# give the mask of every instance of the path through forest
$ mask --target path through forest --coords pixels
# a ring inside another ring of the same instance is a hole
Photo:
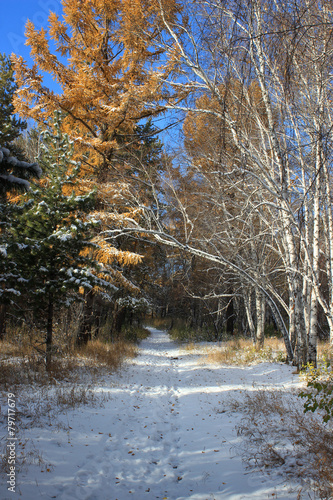
[[[230,408],[230,398],[242,398],[245,392],[259,386],[280,388],[284,385],[296,384],[289,366],[266,364],[249,367],[222,367],[202,362],[198,353],[178,347],[163,331],[151,329],[151,336],[141,343],[139,356],[125,365],[119,373],[113,374],[97,391],[107,396],[102,408],[85,406],[78,410],[68,411],[59,417],[64,427],[45,424],[42,428],[27,431],[27,435],[42,452],[47,471],[32,465],[18,477],[18,490],[25,500],[40,498],[55,498],[63,500],[142,500],[171,499],[212,500],[261,499],[274,498],[290,500],[298,496],[289,492],[289,486],[277,473],[270,476],[248,471],[241,458],[242,438],[237,436],[236,427],[242,414]],[[0,498],[15,498],[8,493]]]

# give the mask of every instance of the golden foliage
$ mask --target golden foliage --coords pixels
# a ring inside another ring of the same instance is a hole
[[[185,144],[188,152],[195,158],[199,157],[199,161],[205,163],[208,169],[220,162],[222,157],[224,162],[234,162],[238,151],[238,147],[233,138],[230,122],[237,128],[239,136],[243,136],[244,140],[250,139],[254,143],[259,131],[259,123],[264,129],[267,125],[267,119],[261,91],[258,83],[254,81],[247,86],[241,81],[235,79],[228,82],[228,84],[219,86],[214,97],[204,95],[196,100],[196,110],[188,113],[184,123]]]
[[[164,20],[173,23],[182,12],[180,0],[62,0],[63,17],[50,12],[48,30],[38,30],[30,20],[26,26],[26,43],[31,49],[31,54],[34,64],[31,69],[21,57],[13,55],[12,59],[18,88],[14,101],[16,112],[26,118],[31,118],[41,125],[51,124],[54,110],[63,111],[62,131],[68,134],[74,144],[75,158],[81,161],[80,181],[75,187],[75,194],[87,193],[96,185],[97,211],[90,215],[102,222],[102,230],[135,223],[142,215],[140,210],[132,208],[133,186],[137,181],[126,166],[126,161],[117,161],[116,155],[134,137],[128,139],[139,121],[163,110],[164,94],[163,81],[170,72],[177,70],[175,61],[168,63],[160,48],[159,39],[162,33]],[[142,256],[129,251],[120,250],[101,237],[96,237],[97,248],[92,256],[106,267],[111,279],[123,286],[138,291],[118,270],[111,267],[134,265],[142,261]],[[44,84],[42,73],[49,73],[61,88],[59,92],[48,89]],[[72,186],[64,186],[64,194],[70,194]],[[52,54],[51,39],[56,49]]]
[[[102,162],[108,162],[114,150],[118,148],[117,135],[121,127],[122,134],[132,132],[137,121],[157,111],[149,106],[162,98],[161,82],[170,68],[156,65],[161,53],[157,39],[163,26],[159,0],[92,0],[85,2],[78,0],[63,0],[63,21],[54,13],[49,14],[49,30],[37,30],[30,20],[26,26],[27,45],[31,46],[31,54],[35,64],[30,69],[20,56],[12,56],[18,88],[14,103],[18,113],[27,118],[32,118],[41,123],[46,122],[54,110],[59,109],[65,111],[64,129],[82,150],[90,152],[89,164],[95,170]],[[174,20],[181,10],[178,0],[163,0],[163,16],[169,21]],[[50,73],[61,87],[61,93],[57,94],[45,87],[39,71]],[[61,58],[51,53],[48,37],[52,39]]]
[[[88,255],[93,253],[95,259],[99,262],[105,265],[108,265],[116,262],[123,266],[135,265],[142,261],[143,256],[137,254],[132,252],[126,251],[121,250],[116,248],[107,241],[103,239],[99,236],[93,239],[93,243],[97,243],[97,247],[95,250],[87,249],[83,250],[82,255]]]

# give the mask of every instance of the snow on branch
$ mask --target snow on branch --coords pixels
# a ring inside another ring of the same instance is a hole
[[[10,150],[1,146],[0,151],[0,178],[5,184],[14,185],[22,187],[27,190],[30,188],[29,181],[25,178],[19,177],[22,173],[24,177],[35,177],[40,178],[42,174],[42,171],[40,167],[37,163],[29,163],[25,161],[22,161],[13,156],[10,156]]]

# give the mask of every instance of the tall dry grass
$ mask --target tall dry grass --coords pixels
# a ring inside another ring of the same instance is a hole
[[[208,351],[207,360],[210,362],[231,365],[245,365],[260,362],[286,362],[286,356],[284,344],[282,339],[277,337],[272,337],[265,339],[265,344],[263,348],[259,348],[255,345],[253,343],[252,339],[240,337],[223,342],[219,347]]]
[[[286,351],[283,339],[279,337],[269,337],[265,339],[264,348],[259,348],[253,343],[252,339],[242,337],[238,337],[222,342],[219,347],[208,350],[207,356],[207,360],[212,363],[244,365],[261,362],[278,362],[283,363],[287,361]],[[326,361],[333,365],[333,348],[329,341],[320,341],[318,344],[318,362]]]
[[[231,404],[231,408],[244,414],[237,428],[238,434],[242,436],[242,444],[238,451],[241,455],[248,469],[260,469],[268,474],[273,472],[285,477],[290,482],[299,483],[298,498],[312,498],[311,494],[315,492],[318,497],[325,500],[333,499],[333,431],[332,426],[325,425],[314,415],[304,414],[296,394],[292,395],[279,391],[272,392],[260,390],[248,394],[242,402],[235,401]]]
[[[54,382],[69,381],[76,382],[82,369],[90,371],[92,374],[98,371],[114,371],[120,368],[125,359],[134,357],[137,352],[137,346],[130,342],[120,341],[113,343],[109,343],[98,340],[92,340],[83,348],[78,349],[73,345],[63,345],[59,342],[54,342],[54,351],[50,370],[46,373],[45,362],[45,346],[42,334],[33,334],[22,331],[11,332],[0,345],[0,387],[4,390],[10,390],[14,387],[26,384],[46,384]]]

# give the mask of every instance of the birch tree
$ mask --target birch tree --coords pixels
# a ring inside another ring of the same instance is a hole
[[[285,306],[288,316],[287,350],[296,352],[296,362],[299,368],[307,362],[316,362],[316,346],[318,305],[323,309],[332,336],[332,317],[331,288],[332,256],[331,247],[332,235],[330,159],[329,148],[331,137],[332,33],[332,5],[326,1],[305,2],[241,1],[234,2],[210,0],[185,4],[189,20],[188,24],[168,21],[160,2],[161,16],[172,43],[168,45],[161,39],[161,48],[168,49],[170,58],[179,69],[180,79],[168,81],[171,96],[181,86],[187,91],[187,100],[170,100],[168,107],[187,113],[191,110],[197,114],[214,117],[224,123],[232,145],[229,156],[236,175],[243,176],[251,189],[255,186],[261,193],[257,199],[270,215],[270,220],[260,211],[261,224],[271,228],[271,238],[288,285],[288,299],[285,305],[283,299],[268,283],[264,283],[248,270],[248,261],[238,252],[236,261],[211,248],[204,249],[188,240],[190,220],[187,207],[180,202],[180,209],[184,218],[184,247],[198,255],[222,263],[236,271],[264,293],[268,302]],[[204,103],[200,106],[192,106],[190,96],[196,97],[205,94],[219,105],[213,108]],[[325,271],[329,294],[321,286],[320,254],[325,251]],[[234,114],[235,105],[229,103],[237,103],[243,117],[247,117],[248,124],[241,123]],[[260,105],[254,102],[250,88],[256,84],[260,93]],[[170,244],[176,244],[171,235],[164,239]],[[251,191],[243,189],[244,196]],[[206,166],[200,164],[201,173]]]

